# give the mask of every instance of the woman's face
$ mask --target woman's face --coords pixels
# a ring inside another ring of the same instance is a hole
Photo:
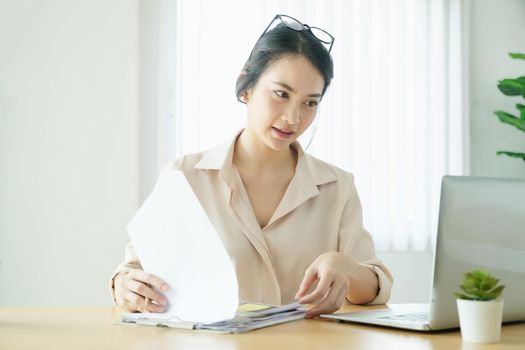
[[[255,86],[246,92],[245,99],[247,106],[247,128],[267,146],[276,151],[286,149],[308,128],[315,118],[324,85],[324,80],[322,74],[303,56],[296,55],[292,56],[286,56],[276,61],[266,69]]]

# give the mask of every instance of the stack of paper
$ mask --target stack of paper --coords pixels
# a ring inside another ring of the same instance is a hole
[[[121,322],[142,325],[189,329],[209,331],[224,333],[240,333],[304,318],[306,308],[296,302],[285,306],[273,306],[254,304],[243,304],[238,308],[236,316],[232,319],[225,320],[211,323],[202,323],[182,322],[177,317],[167,314],[145,314],[129,313],[121,314]]]

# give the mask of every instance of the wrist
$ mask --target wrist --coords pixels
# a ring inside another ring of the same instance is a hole
[[[350,286],[347,296],[348,301],[353,304],[366,304],[372,301],[377,296],[379,289],[379,283],[377,274],[369,268],[353,260],[351,263],[353,267],[350,270],[349,278]]]

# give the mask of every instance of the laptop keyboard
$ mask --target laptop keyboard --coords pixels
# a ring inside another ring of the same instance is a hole
[[[411,322],[423,322],[428,321],[428,316],[429,316],[428,312],[418,312],[418,313],[396,314],[388,315],[380,318],[390,320],[402,321]]]

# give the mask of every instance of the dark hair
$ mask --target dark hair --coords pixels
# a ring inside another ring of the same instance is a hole
[[[273,29],[265,33],[258,41],[252,51],[250,57],[243,67],[243,71],[236,81],[236,94],[237,98],[241,103],[240,97],[249,89],[256,85],[260,77],[271,64],[285,56],[292,55],[301,55],[308,59],[316,69],[320,72],[324,79],[323,96],[333,77],[333,61],[328,51],[322,43],[308,30],[296,31],[287,27],[281,23]]]

